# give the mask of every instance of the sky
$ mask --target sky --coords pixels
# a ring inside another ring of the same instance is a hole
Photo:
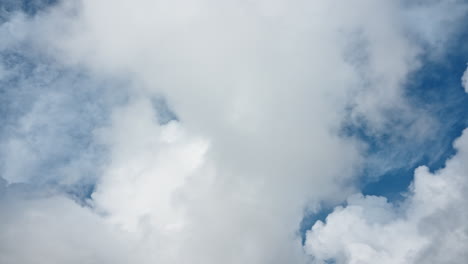
[[[1,0],[0,11],[0,264],[48,263],[273,264],[464,263],[468,258],[468,35],[468,2],[464,0],[347,0],[220,0]]]

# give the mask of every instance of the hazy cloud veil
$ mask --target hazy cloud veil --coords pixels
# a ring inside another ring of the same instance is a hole
[[[184,0],[71,0],[52,2],[33,13],[18,9],[3,8],[0,29],[0,112],[2,124],[0,133],[0,263],[199,263],[460,263],[468,258],[468,209],[466,205],[468,182],[468,140],[466,132],[454,143],[458,152],[446,162],[446,167],[433,173],[423,166],[418,168],[405,200],[395,204],[382,197],[359,195],[359,179],[370,158],[374,167],[386,172],[393,164],[368,155],[369,144],[361,138],[346,132],[346,127],[360,127],[375,138],[392,137],[403,145],[434,138],[439,123],[432,117],[407,101],[405,89],[410,74],[422,68],[424,56],[439,61],[455,35],[463,29],[468,9],[467,1],[447,0],[422,1],[328,0],[242,0],[238,1]],[[324,222],[318,221],[302,240],[299,228],[304,215],[318,212],[324,206],[337,206]],[[468,88],[466,72],[459,88]]]

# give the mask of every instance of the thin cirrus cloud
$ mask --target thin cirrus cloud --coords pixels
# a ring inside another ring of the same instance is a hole
[[[422,56],[434,55],[432,59],[439,60],[453,35],[460,30],[468,7],[461,1],[281,1],[162,1],[85,0],[58,2],[36,12],[9,11],[0,27],[2,62],[0,73],[2,84],[2,120],[8,121],[1,131],[1,211],[4,216],[0,221],[0,263],[308,263],[373,263],[380,260],[395,263],[419,263],[427,260],[454,261],[466,258],[463,206],[447,206],[460,202],[464,179],[464,135],[457,142],[458,154],[447,162],[446,168],[435,173],[418,168],[411,193],[400,206],[386,202],[384,198],[357,196],[360,176],[367,163],[368,142],[342,132],[345,126],[360,126],[375,138],[388,137],[405,142],[432,140],[438,124],[431,115],[410,104],[404,93],[409,74],[422,68]],[[308,233],[304,245],[298,230],[305,211],[318,212],[322,204],[337,205],[348,199],[348,205],[332,212],[325,223],[318,222]],[[385,243],[372,231],[383,228],[384,239],[401,239],[408,234],[408,245]],[[449,259],[429,240],[435,237],[451,246]],[[400,164],[376,160],[375,167],[384,172]],[[454,213],[453,223],[443,223],[438,210]],[[453,196],[444,194],[453,187]],[[425,227],[429,234],[420,234]]]

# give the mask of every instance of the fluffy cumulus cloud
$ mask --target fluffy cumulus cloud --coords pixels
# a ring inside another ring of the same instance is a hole
[[[433,174],[422,168],[418,169],[410,195],[401,205],[394,205],[379,197],[351,196],[347,207],[335,209],[325,223],[318,222],[308,234],[304,248],[298,229],[305,210],[316,212],[323,204],[336,205],[358,190],[357,179],[365,164],[366,143],[343,132],[343,126],[365,127],[371,135],[391,135],[406,142],[431,138],[432,119],[407,102],[404,88],[409,74],[421,67],[421,57],[428,55],[428,48],[442,52],[454,32],[460,29],[468,7],[463,1],[307,1],[259,0],[225,1],[73,0],[56,2],[36,12],[2,11],[0,52],[1,114],[5,126],[0,129],[0,211],[0,263],[253,263],[322,263],[331,259],[345,263],[405,263],[446,262],[466,258],[467,232],[463,196],[466,192],[465,135],[457,142],[458,154],[448,162],[446,168]],[[445,214],[453,214],[448,223]]]
[[[327,218],[325,223],[318,221],[307,234],[306,251],[314,256],[315,263],[326,263],[330,261],[338,263],[460,263],[468,258],[468,207],[466,203],[468,187],[468,180],[466,176],[468,172],[468,129],[463,134],[455,143],[457,154],[447,162],[444,168],[431,173],[425,165],[416,169],[414,180],[408,191],[408,195],[403,202],[396,204],[389,203],[384,197],[355,195],[348,198],[346,207],[337,207]]]

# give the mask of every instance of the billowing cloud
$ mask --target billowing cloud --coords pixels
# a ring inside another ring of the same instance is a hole
[[[0,219],[0,250],[6,263],[66,262],[73,263],[306,263],[315,257],[305,254],[298,230],[304,210],[317,210],[321,204],[338,204],[357,190],[357,177],[363,166],[366,146],[357,139],[343,134],[343,124],[363,126],[373,135],[391,135],[407,141],[425,139],[431,134],[431,117],[419,112],[405,100],[404,89],[408,74],[420,67],[420,57],[426,53],[425,47],[443,49],[452,32],[443,30],[445,24],[457,28],[467,4],[456,1],[433,1],[424,4],[417,1],[263,1],[164,1],[82,0],[59,3],[33,16],[15,13],[0,28],[0,33],[7,39],[0,47],[5,54],[15,52],[56,68],[44,70],[55,74],[38,89],[25,89],[31,96],[31,108],[20,114],[2,138],[1,151],[9,155],[1,169],[6,194],[1,208],[10,218]],[[32,75],[20,74],[26,67],[15,68],[3,62],[0,77],[16,76],[23,81],[17,87],[34,87],[44,76],[41,71]],[[379,208],[381,221],[398,217],[392,206],[381,199],[357,197],[349,202]],[[413,21],[415,14],[437,16],[430,33],[425,25]],[[69,188],[75,190],[83,180],[90,187],[90,192],[71,200]],[[315,229],[308,237],[306,251],[318,258],[329,257],[312,247]],[[25,196],[21,186],[38,191],[34,196]],[[75,129],[82,129],[82,137],[73,137]],[[16,93],[8,98],[22,98]],[[395,115],[402,124],[395,125]],[[168,106],[157,104],[162,99]]]
[[[464,130],[464,135],[455,142],[455,146],[458,151],[454,157],[447,161],[445,168],[435,172],[430,172],[424,165],[416,169],[414,181],[410,187],[407,198],[401,203],[395,204],[389,203],[384,197],[355,195],[349,198],[345,207],[338,207],[327,217],[326,222],[317,222],[307,234],[306,250],[315,257],[315,263],[324,263],[331,260],[337,263],[460,263],[468,258],[468,208],[466,203],[468,187],[468,166],[468,130]]]

